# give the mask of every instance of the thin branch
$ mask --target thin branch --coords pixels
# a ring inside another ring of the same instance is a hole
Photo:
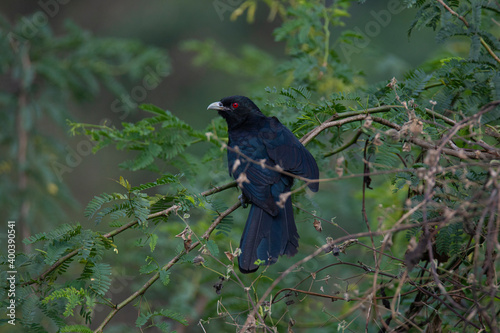
[[[277,277],[260,298],[249,314],[245,323],[239,332],[242,333],[246,332],[249,327],[251,327],[254,318],[260,307],[270,294],[275,287],[288,275],[302,265],[322,253],[323,253],[333,245],[338,244],[350,239],[377,236],[382,236],[400,231],[411,229],[415,227],[414,223],[409,225],[400,225],[394,228],[382,231],[368,232],[362,232],[350,235],[343,236],[323,245],[307,256],[293,264],[278,277]],[[443,222],[427,222],[426,224],[430,226],[439,224]]]
[[[305,145],[311,141],[323,131],[331,127],[341,126],[348,123],[359,121],[361,121],[367,118],[368,114],[356,111],[357,115],[352,116],[338,120],[332,121],[328,120],[315,128],[305,135],[300,141]],[[463,159],[465,158],[472,159],[490,160],[500,158],[500,150],[498,150],[486,152],[477,150],[473,151],[465,149],[457,150],[446,148],[442,148],[441,151],[445,154]],[[425,149],[436,149],[437,143],[411,136],[405,139]],[[402,127],[401,126],[383,118],[377,117],[371,117],[373,121],[395,129],[400,131]],[[486,104],[480,112],[481,115],[494,109],[500,102],[500,100]],[[371,113],[380,112],[386,112],[395,107],[396,106],[388,106],[384,108],[380,107],[381,108],[368,109],[367,111],[371,110]],[[475,119],[478,115],[471,116]],[[487,110],[483,110],[486,106]],[[465,119],[470,119],[470,117]]]
[[[470,26],[466,19],[462,16],[457,13],[442,0],[437,0],[437,2],[441,4],[446,10],[463,22],[466,27],[469,28]],[[482,45],[493,58],[499,63],[500,63],[500,58],[495,54],[491,48],[482,37],[480,37],[480,41]]]
[[[158,271],[142,286],[140,288],[114,307],[108,315],[101,323],[94,333],[102,333],[104,328],[115,315],[124,307],[133,301],[138,297],[142,295],[157,281],[160,276],[160,272]],[[205,232],[202,237],[202,239],[207,240],[212,232],[223,219],[242,205],[239,201],[219,215]],[[167,271],[173,267],[183,256],[198,247],[201,243],[201,241],[196,241],[186,250],[184,250],[177,255],[161,268],[160,271]]]
[[[32,284],[36,283],[40,283],[46,279],[46,277],[59,267],[62,263],[78,254],[81,249],[83,249],[83,246],[72,251],[60,258],[52,265],[47,269],[38,277],[24,282],[20,284],[21,287]],[[124,225],[112,231],[101,236],[107,238],[111,238],[119,234],[124,231],[133,227],[139,223],[139,221],[135,220]],[[236,182],[231,182],[224,185],[217,187],[211,189],[203,192],[199,195],[205,196],[209,196],[216,193],[220,192],[232,187],[236,186]],[[167,216],[173,212],[180,208],[177,204],[159,212],[148,215],[147,219],[149,219],[163,215]]]
[[[369,139],[366,139],[363,151],[363,161],[364,173],[368,175],[363,177],[362,190],[362,209],[361,209],[363,221],[365,222],[367,229],[370,233],[372,232],[369,220],[366,211],[366,189],[370,187],[371,180],[370,175],[370,170],[369,161],[370,157],[368,154]],[[373,236],[370,236],[370,240],[372,245],[373,258],[376,265],[375,269],[375,273],[373,277],[373,292],[371,296],[372,301],[376,296],[376,288],[380,261],[378,260],[377,255],[376,248]],[[366,315],[365,332],[369,331],[368,330],[369,320],[370,316]],[[378,312],[375,306],[375,315],[378,316]],[[371,305],[368,309],[368,311],[371,311]],[[378,257],[381,258],[381,256]]]
[[[462,128],[469,125],[471,123],[478,121],[482,115],[495,109],[500,104],[500,100],[496,100],[498,101],[493,101],[483,106],[478,112],[471,116],[457,123],[449,130],[447,135],[441,139],[440,143],[438,149],[437,147],[438,152],[443,149],[445,144]]]
[[[326,121],[312,130],[308,133],[300,140],[304,144],[302,145],[307,145],[311,141],[323,131],[330,127],[340,126],[344,124],[356,121],[364,120],[368,114],[374,113],[387,112],[394,108],[400,108],[403,106],[391,105],[385,105],[387,106],[382,106],[359,111],[354,111],[336,114]]]
[[[340,147],[331,152],[327,153],[324,154],[323,157],[328,157],[336,154],[341,152],[346,149],[355,144],[363,132],[361,129],[358,129],[355,134],[350,140]]]
[[[469,27],[469,25],[465,18],[462,16],[461,16],[448,6],[445,2],[441,0],[437,0],[445,9],[453,15],[455,16],[462,21],[467,28]]]
[[[454,125],[457,123],[453,120],[441,114],[436,112],[433,110],[426,108],[425,109],[426,113],[427,113],[435,117],[439,118],[448,124],[453,126]],[[435,119],[434,120],[435,122]]]
[[[500,157],[500,151],[496,150],[492,152],[479,151],[479,150],[472,151],[466,149],[456,150],[448,148],[442,148],[441,152],[445,154],[463,159],[491,160],[496,159]],[[419,146],[426,149],[436,149],[438,144],[431,141],[427,141],[423,139],[417,137],[409,136],[406,140]],[[402,127],[385,119],[377,117],[372,117],[372,121],[382,124],[400,131]]]
[[[458,151],[443,147],[461,128],[474,121],[477,121],[481,115],[494,109],[500,102],[496,101],[486,105],[475,115],[455,124],[439,142],[431,142],[415,137],[408,137],[409,141],[427,149],[434,149],[445,154],[458,157],[462,159],[466,158],[483,159],[487,160],[499,157],[497,152],[492,153],[480,151],[472,152],[464,150]],[[362,111],[354,111],[336,115],[329,120],[323,123],[304,136],[301,141],[305,145],[311,141],[324,130],[328,128],[366,119],[370,113],[386,112],[398,106],[384,106]],[[276,279],[255,304],[251,298],[252,308],[245,324],[241,332],[248,328],[257,314],[259,308],[271,293],[275,286],[298,267],[321,253],[333,244],[329,243],[319,248],[308,256],[292,265]],[[354,237],[358,238],[389,235],[395,232],[414,228],[415,224],[403,225],[404,220],[420,207],[427,204],[432,198],[429,194],[424,201],[402,216],[396,224],[389,230],[354,234],[338,238],[333,243],[339,243]],[[156,272],[149,278],[147,282],[121,302],[116,304],[95,332],[102,332],[104,328],[121,309],[145,293],[158,279],[160,273]],[[36,279],[24,282],[21,286],[37,283],[42,281],[65,261],[78,254],[81,248],[72,251],[61,258]],[[220,215],[203,234],[202,239],[207,240],[220,221],[239,207],[242,203],[238,202]],[[166,271],[173,267],[183,256],[202,244],[201,240],[195,242],[187,249],[177,255],[160,269]],[[111,238],[120,233],[137,225],[139,221],[133,221],[101,236],[105,238]],[[234,181],[224,185],[202,192],[201,196],[207,196],[237,186]],[[179,205],[173,205],[163,211],[148,215],[148,219],[177,212]],[[373,121],[401,131],[401,126],[381,118],[372,117]],[[455,313],[458,313],[452,307],[439,297],[440,296],[428,291],[422,291],[423,293],[437,299]],[[415,172],[411,169],[404,169],[376,172],[371,175],[392,173],[401,171],[408,172]],[[364,176],[368,173],[329,179],[323,179],[320,181],[329,181]],[[420,224],[424,226],[437,225],[444,222],[429,222]],[[449,167],[456,169],[464,166],[460,164]],[[249,162],[261,164],[261,162],[252,160],[246,157]],[[377,287],[374,282],[373,289],[373,296]],[[477,327],[458,314],[467,323]],[[377,270],[373,271],[380,275],[384,273]],[[285,173],[284,171],[277,168],[277,171]],[[307,183],[312,180],[304,179]],[[373,246],[374,256],[376,250]],[[379,298],[374,296],[373,300]],[[446,170],[450,168],[442,168]]]

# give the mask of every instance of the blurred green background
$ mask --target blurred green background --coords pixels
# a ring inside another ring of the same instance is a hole
[[[64,22],[69,19],[98,37],[112,37],[137,39],[146,44],[158,47],[166,51],[171,59],[171,70],[169,75],[161,78],[161,82],[155,89],[148,91],[144,103],[149,103],[167,109],[197,129],[202,129],[216,116],[205,109],[208,104],[225,96],[236,94],[249,95],[246,90],[255,79],[246,77],[245,73],[230,75],[214,69],[193,65],[194,53],[182,49],[181,44],[187,40],[201,40],[212,39],[237,55],[245,45],[251,44],[279,57],[283,56],[284,43],[274,42],[273,29],[279,25],[279,16],[272,22],[267,21],[269,10],[263,5],[258,7],[255,23],[248,23],[244,16],[232,22],[229,11],[219,16],[212,1],[150,1],[143,3],[132,1],[109,2],[93,1],[80,2],[70,1],[66,4],[60,4],[55,1],[21,1],[7,0],[0,2],[0,12],[13,22],[25,15],[49,8],[55,15],[48,20],[56,35],[62,33]],[[391,17],[387,26],[382,28],[377,36],[368,39],[366,49],[347,60],[351,66],[363,72],[365,81],[371,83],[403,76],[406,71],[421,64],[432,55],[439,51],[430,31],[417,31],[408,39],[407,30],[416,13],[414,9],[406,9],[399,14]],[[68,183],[79,203],[84,206],[92,196],[105,190],[113,183],[109,180],[115,177],[117,160],[124,160],[116,156],[123,153],[108,149],[107,153],[85,156],[81,164],[71,172],[63,173],[63,181]],[[107,118],[114,124],[120,124],[123,113],[112,112],[112,103],[117,98],[103,90],[97,101],[81,106],[75,106],[70,109],[73,120],[85,123],[98,123]],[[351,17],[345,19],[346,28],[360,27],[363,32],[367,22],[375,20],[373,13],[387,8],[388,1],[368,1],[363,4],[353,4],[350,10]],[[67,133],[55,133],[73,149],[82,139],[78,137],[68,137]],[[124,176],[140,181],[148,178],[146,174],[124,172]],[[136,111],[126,117],[126,121],[132,122],[144,116],[143,111]],[[129,82],[130,90],[143,82]],[[39,127],[51,126],[42,119]],[[262,85],[259,89],[263,90],[267,87]],[[100,170],[97,178],[95,170]]]

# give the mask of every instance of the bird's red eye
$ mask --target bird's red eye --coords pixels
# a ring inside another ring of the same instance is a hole
[[[239,106],[239,104],[235,102],[236,103],[232,103],[232,107],[235,109],[237,109]]]

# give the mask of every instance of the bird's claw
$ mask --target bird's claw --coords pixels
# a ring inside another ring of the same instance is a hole
[[[248,206],[248,201],[246,197],[242,194],[241,193],[238,197],[238,198],[240,201],[243,208],[247,208]]]

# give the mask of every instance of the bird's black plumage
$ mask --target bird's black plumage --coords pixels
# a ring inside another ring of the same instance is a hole
[[[244,200],[252,204],[241,240],[240,247],[242,252],[239,258],[239,267],[241,272],[248,273],[256,271],[260,267],[254,263],[259,259],[267,265],[275,263],[280,255],[294,256],[297,252],[299,236],[296,227],[290,197],[279,206],[280,195],[290,191],[293,183],[293,177],[262,166],[266,165],[272,167],[278,166],[286,172],[313,180],[318,178],[319,174],[316,162],[311,154],[298,140],[292,132],[279,122],[278,118],[265,116],[251,100],[243,96],[230,96],[209,105],[208,109],[215,109],[227,122],[229,139],[227,156],[228,160],[229,172],[238,182],[242,191]],[[318,189],[318,182],[312,182],[307,185],[315,193]],[[246,157],[258,162],[248,161]]]

